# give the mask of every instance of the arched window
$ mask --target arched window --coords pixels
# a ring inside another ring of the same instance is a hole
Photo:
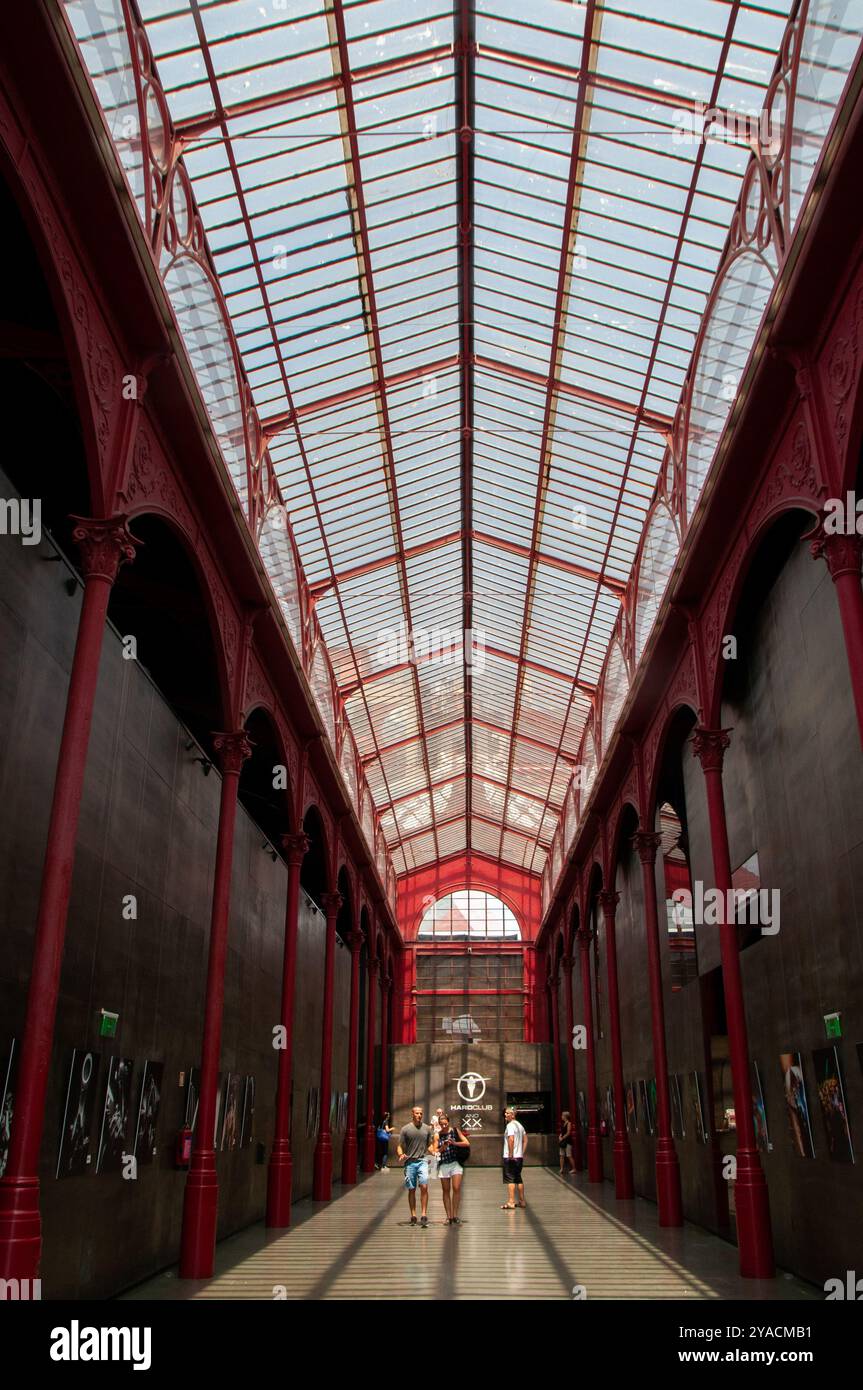
[[[515,916],[503,902],[488,893],[474,890],[461,890],[446,895],[427,907],[419,927],[418,938],[425,939],[465,940],[470,939],[521,940],[521,932]]]

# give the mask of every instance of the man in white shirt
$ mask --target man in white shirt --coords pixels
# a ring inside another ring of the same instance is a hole
[[[503,1179],[508,1189],[508,1202],[502,1205],[502,1210],[514,1210],[516,1206],[515,1195],[518,1188],[518,1206],[522,1208],[526,1206],[524,1195],[524,1185],[522,1179],[522,1166],[527,1147],[527,1135],[525,1129],[517,1119],[515,1109],[510,1107],[505,1112],[506,1125],[503,1142]]]

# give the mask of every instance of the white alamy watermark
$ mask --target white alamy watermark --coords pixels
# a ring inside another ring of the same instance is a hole
[[[672,139],[675,144],[710,143],[744,144],[753,147],[759,146],[774,157],[780,153],[782,142],[782,128],[774,113],[763,109],[759,112],[740,112],[707,105],[697,101],[692,107],[680,108],[672,113],[673,128]]]
[[[134,1370],[148,1370],[151,1365],[151,1329],[147,1327],[109,1327],[81,1326],[78,1320],[73,1319],[69,1327],[60,1326],[53,1329],[51,1333],[50,1358],[54,1361],[116,1361],[131,1362]]]
[[[764,936],[776,935],[780,929],[780,890],[760,888],[730,888],[724,891],[718,888],[706,888],[702,881],[694,881],[693,892],[682,888],[674,891],[671,901],[671,918],[678,928],[694,925],[708,925],[737,924],[758,927]]]
[[[837,1277],[830,1278],[824,1283],[825,1301],[847,1300],[852,1301],[863,1301],[863,1278],[858,1278],[855,1271],[847,1270],[844,1279]]]
[[[410,663],[425,663],[440,666],[459,666],[464,662],[470,668],[481,671],[485,668],[485,633],[477,629],[463,629],[456,627],[415,628],[410,631],[402,624],[396,627],[381,630],[378,636],[376,659],[379,670]]]
[[[0,498],[0,535],[12,535],[20,537],[22,545],[39,545],[42,535],[41,524],[41,499]]]
[[[855,492],[847,491],[844,498],[830,498],[825,502],[822,527],[825,534],[848,535],[863,535],[863,498],[858,498]]]

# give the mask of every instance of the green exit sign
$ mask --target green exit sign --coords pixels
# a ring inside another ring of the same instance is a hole
[[[824,1021],[827,1038],[842,1038],[842,1033],[841,1018],[839,1012],[824,1015]]]
[[[101,1037],[112,1037],[116,1036],[118,1021],[119,1017],[118,1013],[101,1009],[100,1014],[100,1026],[99,1033]]]

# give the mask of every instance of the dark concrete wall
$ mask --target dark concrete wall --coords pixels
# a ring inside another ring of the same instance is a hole
[[[761,1070],[772,1150],[761,1155],[768,1182],[778,1264],[818,1283],[858,1266],[863,1238],[863,1077],[854,1047],[863,1037],[863,765],[835,593],[827,572],[799,544],[769,590],[753,596],[751,631],[739,649],[740,672],[734,699],[723,706],[722,725],[733,728],[724,781],[733,868],[757,851],[763,885],[781,889],[781,929],[741,952],[751,1055]],[[632,850],[624,849],[617,874],[617,931],[625,1081],[654,1077],[640,863]],[[696,927],[699,978],[672,994],[661,867],[656,867],[669,1069],[673,1072],[706,1074],[701,991],[720,961],[717,928]],[[848,1166],[829,1160],[815,1085],[812,1050],[827,1045],[823,1014],[840,1010],[846,1039],[839,1044],[857,1163]],[[721,1230],[715,1171],[723,1153],[734,1153],[734,1135],[721,1135],[715,1149],[698,1141],[688,1111],[685,1138],[677,1141],[686,1217],[715,1230]],[[803,1054],[816,1157],[801,1159],[790,1143],[778,1054],[793,1050]],[[682,764],[692,877],[713,884],[703,773],[688,746],[683,747]],[[638,1192],[655,1198],[655,1142],[640,1129],[630,1140]],[[612,1080],[608,1024],[597,1046],[598,1084],[603,1089]],[[612,1173],[610,1137],[603,1146],[606,1178]],[[577,1019],[583,1016],[580,986],[575,989]],[[581,1088],[584,1065],[577,1055]]]
[[[552,1091],[551,1050],[547,1044],[477,1042],[472,1044],[444,1043],[397,1045],[390,1049],[393,1098],[393,1122],[397,1131],[411,1119],[411,1107],[415,1103],[423,1106],[426,1121],[438,1107],[449,1111],[452,1122],[458,1124],[465,1114],[463,1098],[459,1097],[456,1080],[467,1072],[476,1072],[486,1079],[485,1093],[478,1103],[484,1108],[474,1112],[481,1121],[481,1129],[466,1131],[471,1141],[471,1164],[498,1166],[502,1157],[503,1114],[508,1092],[548,1092]],[[527,1163],[557,1162],[557,1137],[531,1135]]]
[[[200,1060],[202,1015],[220,780],[215,770],[206,778],[185,745],[189,737],[138,663],[124,660],[118,636],[109,628],[104,643],[79,832],[42,1152],[44,1234],[43,1289],[46,1297],[106,1296],[176,1261],[185,1174],[173,1167],[174,1137],[183,1117],[185,1094],[178,1079]],[[51,796],[81,594],[66,595],[66,565],[54,562],[50,543],[25,549],[16,538],[0,537],[0,720],[7,734],[0,746],[0,979],[0,1053],[21,1036]],[[271,1141],[276,1068],[271,1032],[279,1017],[286,883],[286,868],[262,850],[262,833],[241,807],[236,829],[221,1069],[256,1077],[255,1144],[218,1154],[220,1238],[263,1217],[267,1166],[257,1161],[257,1144]],[[145,1058],[165,1064],[156,1159],[132,1181],[94,1169],[109,1056],[134,1057],[132,1146],[140,1074]],[[324,918],[304,903],[301,913],[294,1112],[295,1196],[310,1193],[313,1140],[304,1136],[308,1086],[319,1084]],[[92,1049],[103,1057],[92,1129],[93,1161],[85,1176],[54,1178],[71,1049]],[[346,949],[336,953],[334,1089],[346,1090],[350,960]],[[116,1039],[98,1039],[99,1011],[104,1007],[121,1015]],[[122,899],[130,893],[137,897],[137,921],[123,920]],[[342,1134],[333,1137],[338,1177]]]

